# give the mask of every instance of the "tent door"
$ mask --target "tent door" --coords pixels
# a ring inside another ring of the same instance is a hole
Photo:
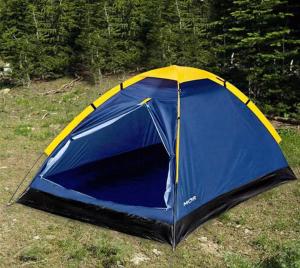
[[[71,143],[50,173],[44,175],[45,179],[52,181],[66,188],[103,200],[126,205],[153,207],[166,207],[164,198],[169,170],[169,156],[161,140],[160,136],[146,107],[142,106],[123,116],[121,116],[111,124],[104,127],[95,126],[96,130],[90,129],[89,133],[71,141]]]

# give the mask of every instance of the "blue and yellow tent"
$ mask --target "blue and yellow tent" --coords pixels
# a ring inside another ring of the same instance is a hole
[[[211,73],[190,67],[172,66],[142,73],[113,88],[92,103],[75,118],[52,142],[45,150],[48,157],[31,183],[18,201],[22,204],[140,236],[170,243],[174,247],[193,230],[206,221],[226,210],[253,196],[282,183],[296,178],[279,148],[280,137],[270,123],[251,100],[230,83]]]

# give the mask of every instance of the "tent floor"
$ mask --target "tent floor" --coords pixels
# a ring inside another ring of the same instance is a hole
[[[163,145],[157,144],[98,161],[86,164],[77,168],[53,175],[47,179],[65,187],[85,194],[96,198],[102,200],[128,205],[155,207],[166,207],[164,200],[164,195],[166,188],[166,182],[168,174],[169,164],[169,158]]]

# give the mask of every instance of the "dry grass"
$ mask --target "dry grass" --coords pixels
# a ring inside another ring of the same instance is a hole
[[[137,255],[143,259],[138,267],[300,267],[300,207],[300,181],[287,184],[263,194],[237,207],[216,219],[209,222],[189,236],[187,241],[182,242],[174,253],[167,245],[130,236],[28,208],[20,205],[6,206],[7,201],[18,183],[37,157],[60,129],[88,104],[97,97],[99,93],[116,84],[123,78],[105,78],[100,88],[79,81],[69,92],[44,96],[44,92],[59,88],[70,80],[66,78],[51,82],[35,83],[29,88],[15,88],[0,98],[0,261],[0,267],[135,267],[131,260]],[[282,147],[291,165],[296,172],[300,165],[300,133],[296,130],[284,129],[280,131],[284,141]]]

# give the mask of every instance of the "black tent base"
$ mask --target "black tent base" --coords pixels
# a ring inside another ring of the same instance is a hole
[[[190,233],[203,223],[219,215],[223,212],[256,195],[281,184],[288,181],[296,179],[295,175],[291,169],[288,167],[273,172],[250,183],[216,198],[179,220],[176,224],[175,241],[173,235],[173,225],[160,222],[155,220],[142,218],[131,214],[123,213],[101,207],[59,197],[29,187],[17,202],[35,208],[56,214],[112,229],[133,235],[162,242],[166,242],[172,245],[176,245]]]
[[[136,216],[137,215],[128,214],[105,208],[68,199],[63,198],[31,188],[29,188],[21,198],[16,202],[35,208],[59,215],[64,216],[93,224],[118,231],[132,235],[140,236],[141,237],[158,241],[171,243],[172,239],[170,236],[172,227],[168,224],[157,221]]]
[[[176,244],[177,244],[196,228],[210,219],[214,218],[222,213],[248,199],[268,190],[280,185],[280,184],[297,179],[290,167],[287,167],[268,174],[250,183],[219,196],[206,204],[200,207],[180,220],[176,224]]]

